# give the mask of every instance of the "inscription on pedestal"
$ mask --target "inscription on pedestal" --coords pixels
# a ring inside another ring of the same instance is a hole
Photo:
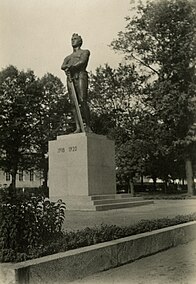
[[[73,147],[69,147],[69,152],[73,152],[77,151],[77,146],[71,146]]]
[[[57,153],[64,153],[65,152],[65,148],[63,147],[59,148],[58,147]]]
[[[77,146],[71,146],[67,148],[69,152],[76,152],[77,150]],[[66,151],[67,150],[63,147],[61,147],[57,149],[57,153],[65,153]]]

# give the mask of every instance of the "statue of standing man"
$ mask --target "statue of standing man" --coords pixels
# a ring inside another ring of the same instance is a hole
[[[72,105],[72,110],[76,125],[76,129],[74,133],[79,133],[84,131],[87,132],[92,132],[90,128],[90,112],[87,101],[88,101],[88,74],[86,70],[90,54],[90,50],[82,50],[81,47],[82,43],[82,39],[79,35],[74,33],[71,38],[71,42],[73,49],[73,53],[66,57],[61,67],[62,70],[64,70],[67,76],[67,86],[69,94],[71,99]],[[82,129],[81,124],[83,125],[83,120],[85,124],[85,129]],[[74,93],[75,93],[77,99],[75,103]],[[81,115],[79,114],[81,110]],[[77,104],[78,101],[78,106]],[[82,118],[82,123],[81,121]]]

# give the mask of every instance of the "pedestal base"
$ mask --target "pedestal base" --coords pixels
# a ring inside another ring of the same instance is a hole
[[[103,211],[115,209],[119,209],[135,207],[152,204],[155,202],[151,200],[144,200],[140,197],[133,197],[129,194],[117,194],[113,195],[111,194],[109,195],[105,195],[83,196],[70,196],[54,197],[50,198],[55,201],[59,198],[61,198],[66,204],[66,209],[69,210],[91,211]]]
[[[116,194],[115,164],[115,155],[114,142],[101,135],[85,133],[75,134],[65,135],[57,137],[57,140],[49,142],[49,193],[52,198],[72,196],[86,196],[109,194]]]
[[[153,203],[150,201],[145,201],[135,198],[128,194],[116,195],[115,162],[115,153],[114,142],[108,139],[104,136],[94,134],[82,133],[75,134],[59,136],[56,141],[49,141],[49,195],[51,200],[57,201],[58,199],[62,199],[66,204],[66,208],[69,210],[78,210],[101,211],[105,210],[125,208],[144,205]]]

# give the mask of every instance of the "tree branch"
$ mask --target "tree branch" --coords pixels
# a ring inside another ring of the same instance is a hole
[[[132,54],[131,56],[136,60],[140,62],[142,64],[150,69],[158,75],[160,75],[160,73],[156,70],[144,62],[137,58]]]

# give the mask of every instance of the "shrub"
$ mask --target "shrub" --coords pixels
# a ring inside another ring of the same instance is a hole
[[[146,232],[148,232],[159,229],[184,223],[196,220],[196,213],[188,215],[180,215],[173,218],[163,218],[151,220],[142,220],[134,225],[128,226],[105,225],[102,224],[100,227],[86,228],[82,230],[78,231],[69,232],[65,233],[63,238],[59,241],[66,243],[67,249],[73,249],[85,246],[117,239]]]
[[[10,198],[10,203],[4,201],[0,206],[0,248],[1,252],[0,257],[1,261],[23,260],[27,258],[27,255],[32,254],[35,248],[41,248],[46,241],[58,238],[61,233],[62,226],[65,216],[65,204],[60,200],[55,203],[46,198],[40,197],[33,197],[28,200],[24,201],[17,198],[14,200]]]

